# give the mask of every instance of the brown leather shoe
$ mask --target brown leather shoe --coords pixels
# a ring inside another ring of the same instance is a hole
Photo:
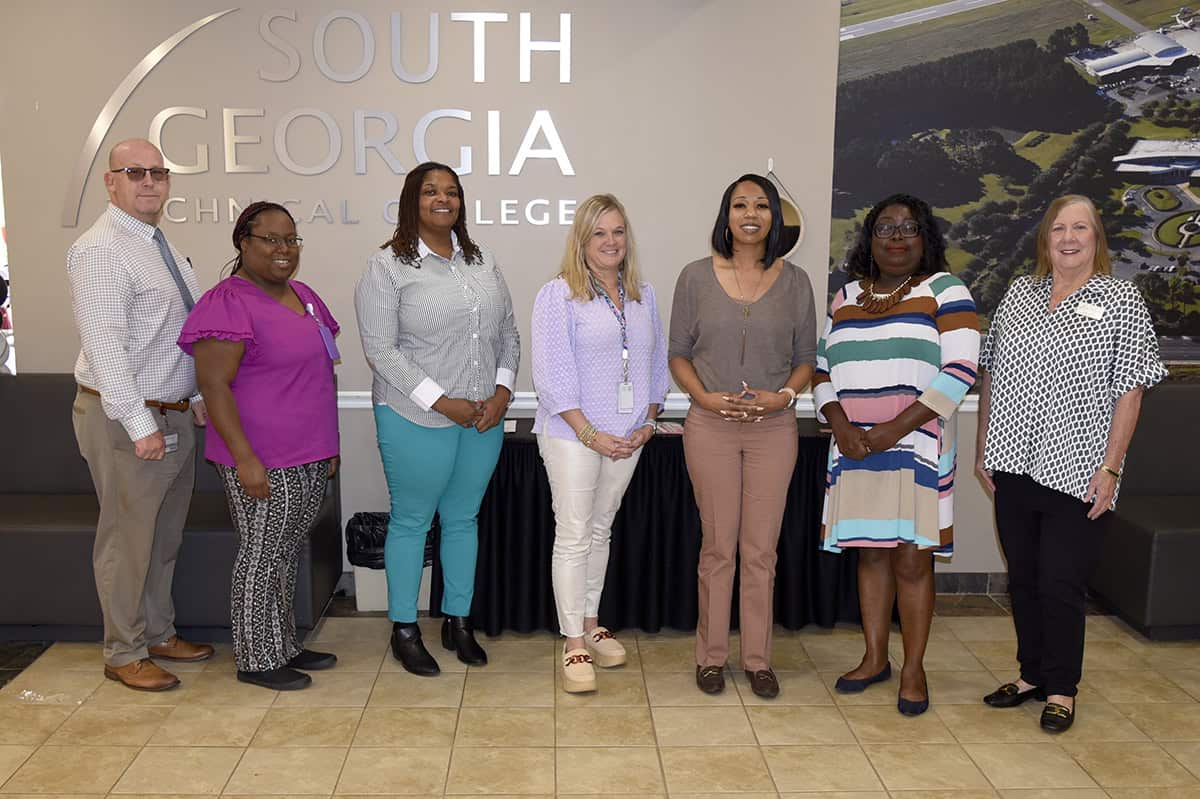
[[[754,694],[763,699],[773,699],[779,695],[779,684],[776,676],[770,668],[756,671],[745,670],[745,675]]]
[[[145,691],[161,691],[174,688],[180,684],[180,680],[173,674],[161,668],[147,657],[119,667],[105,665],[104,672],[107,678],[120,682],[133,689]]]
[[[212,657],[215,651],[211,645],[205,644],[195,644],[188,642],[177,635],[175,635],[165,641],[147,648],[151,657],[183,662],[191,662],[202,661]]]
[[[718,694],[724,691],[725,685],[722,666],[713,665],[701,667],[697,664],[696,671],[696,682],[698,687],[704,692],[708,694]]]

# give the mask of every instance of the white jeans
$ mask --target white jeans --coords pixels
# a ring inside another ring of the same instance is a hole
[[[578,441],[542,435],[537,436],[538,446],[550,481],[556,525],[552,559],[552,581],[561,633],[567,637],[582,637],[584,617],[597,617],[609,556],[612,523],[641,455],[640,447],[629,459],[613,461],[589,449]]]

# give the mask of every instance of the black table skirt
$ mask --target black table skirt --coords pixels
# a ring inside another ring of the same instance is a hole
[[[701,539],[700,521],[684,459],[681,435],[658,435],[647,444],[614,522],[610,561],[599,614],[601,623],[615,630],[633,628],[655,633],[664,627],[694,630],[698,613],[697,568]],[[558,630],[549,568],[555,529],[548,478],[526,420],[517,434],[507,434],[495,472],[482,502],[479,517],[479,549],[472,617],[476,627],[490,635],[513,631]],[[819,535],[829,441],[810,420],[801,420],[798,458],[790,486],[778,549],[775,594],[775,622],[791,630],[813,623],[828,627],[839,621],[859,621],[855,552],[837,555],[819,551]],[[443,586],[440,564],[434,556],[430,604],[433,615],[439,615]],[[731,623],[737,624],[737,593],[735,585]]]

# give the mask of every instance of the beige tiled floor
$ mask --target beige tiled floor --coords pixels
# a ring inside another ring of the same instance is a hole
[[[236,682],[227,646],[211,662],[180,671],[182,687],[159,695],[134,692],[102,678],[98,645],[58,644],[0,691],[0,799],[195,797],[568,796],[574,799],[596,796],[767,799],[908,797],[912,799],[1158,797],[1200,799],[1200,643],[1154,644],[1109,617],[1090,617],[1078,722],[1067,734],[1054,738],[1039,731],[1036,705],[1003,712],[983,706],[979,697],[1013,675],[1015,643],[1008,617],[938,617],[926,660],[933,709],[915,720],[895,712],[896,679],[856,696],[837,695],[831,685],[862,653],[857,629],[776,631],[775,645],[782,695],[770,703],[753,696],[741,672],[731,669],[724,695],[709,697],[694,688],[692,637],[681,633],[622,635],[631,662],[620,669],[599,672],[597,694],[567,695],[558,687],[555,639],[545,634],[483,639],[493,661],[485,668],[465,668],[436,646],[432,650],[446,671],[435,679],[405,674],[388,654],[386,619],[330,618],[318,629],[312,646],[340,654],[339,668],[315,675],[313,688],[281,695]],[[896,667],[901,656],[898,634],[892,647]],[[436,645],[436,624],[430,622],[426,638]]]

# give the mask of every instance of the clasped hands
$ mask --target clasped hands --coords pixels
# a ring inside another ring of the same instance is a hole
[[[719,414],[728,421],[743,423],[753,423],[761,421],[766,415],[785,409],[791,401],[791,397],[786,393],[752,388],[743,382],[743,392],[737,395],[723,392],[708,392],[698,399],[702,408]]]
[[[497,386],[494,394],[485,401],[474,401],[462,398],[451,398],[444,395],[433,404],[433,409],[464,428],[475,427],[479,433],[483,433],[499,424],[506,412],[511,394],[505,386]]]
[[[618,437],[598,430],[588,447],[595,452],[614,461],[625,459],[630,457],[642,446],[648,441],[653,434],[652,428],[646,425],[642,425],[625,437]]]
[[[846,420],[833,423],[833,432],[839,451],[847,457],[857,460],[865,459],[868,455],[887,451],[896,445],[902,436],[894,422],[884,422],[867,429],[860,428]]]

